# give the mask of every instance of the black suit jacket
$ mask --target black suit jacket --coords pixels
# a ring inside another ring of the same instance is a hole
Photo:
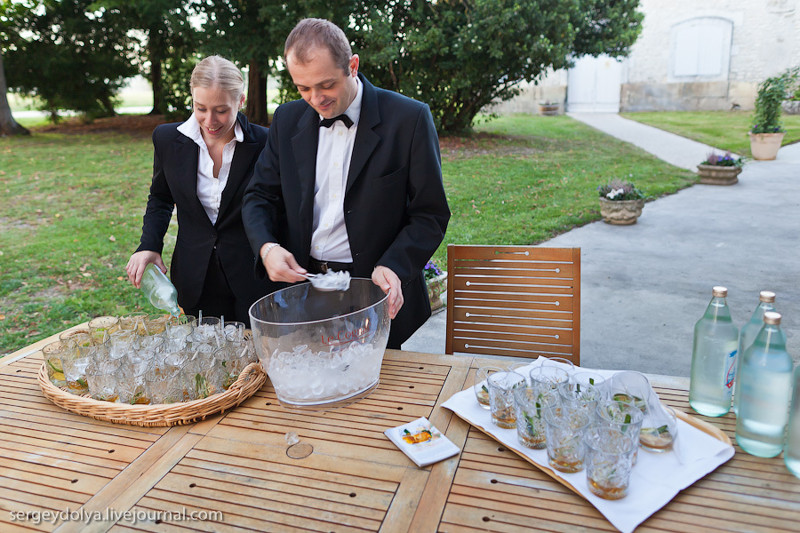
[[[212,251],[215,247],[232,292],[238,299],[255,301],[277,286],[266,280],[257,278],[252,270],[255,258],[248,243],[242,222],[241,209],[243,194],[252,177],[256,161],[265,144],[268,133],[267,128],[249,123],[243,114],[239,113],[237,119],[244,133],[244,140],[236,145],[227,183],[222,195],[217,222],[212,224],[197,196],[197,174],[199,147],[194,141],[177,131],[178,123],[159,125],[153,133],[154,153],[154,171],[144,220],[140,246],[136,250],[148,250],[162,253],[163,239],[171,219],[173,207],[177,207],[178,233],[170,269],[171,279],[177,290],[179,303],[184,308],[192,307],[199,301]]]
[[[362,106],[347,181],[344,202],[344,215],[354,267],[354,276],[370,278],[375,265],[387,266],[401,279],[405,303],[391,326],[390,346],[398,346],[426,321],[431,312],[422,270],[443,239],[450,216],[442,181],[438,139],[428,106],[393,92],[376,88],[359,73],[363,87]],[[256,166],[254,177],[245,194],[242,215],[250,243],[256,255],[265,242],[279,242],[292,253],[301,265],[308,268],[312,231],[319,114],[302,99],[281,105],[274,114],[267,144]]]

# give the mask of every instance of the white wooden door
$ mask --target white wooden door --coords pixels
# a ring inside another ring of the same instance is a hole
[[[621,63],[605,54],[598,57],[585,56],[577,60],[574,67],[568,70],[567,103],[567,112],[600,112],[615,113],[619,112],[622,69]]]

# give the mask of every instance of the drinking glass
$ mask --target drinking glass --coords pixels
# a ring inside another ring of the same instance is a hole
[[[53,384],[58,387],[62,387],[66,386],[66,382],[62,366],[61,358],[63,353],[68,349],[67,344],[62,341],[55,341],[50,343],[43,348],[43,357],[45,361],[48,377]]]
[[[487,366],[480,368],[476,371],[473,388],[478,402],[481,407],[485,409],[490,409],[489,394],[488,383],[487,381],[490,374],[503,371],[502,368],[494,366]]]
[[[86,381],[86,368],[93,359],[92,344],[92,338],[86,331],[69,336],[67,342],[67,349],[62,353],[61,360],[67,387],[69,391],[74,394],[81,395],[88,392],[88,385]]]
[[[112,359],[117,359],[128,355],[135,351],[137,336],[132,330],[119,330],[111,333],[107,342],[109,353],[109,357]]]
[[[632,459],[635,446],[631,440],[618,429],[600,424],[591,426],[586,430],[585,440],[587,448],[586,467],[588,489],[594,494],[603,499],[614,500],[623,498],[627,495],[631,471],[633,464]]]
[[[178,378],[183,370],[179,367],[169,366],[165,366],[160,368],[148,370],[144,378],[145,384],[144,389],[148,398],[152,404],[167,404],[183,401],[183,388]]]
[[[590,415],[585,410],[574,408],[567,404],[554,403],[545,407],[544,411],[545,417],[546,445],[549,465],[557,470],[568,473],[578,472],[584,468],[585,449],[584,432],[591,419]]]
[[[139,334],[146,334],[144,330],[144,324],[148,314],[141,312],[124,315],[119,318],[119,325],[120,329],[128,331],[133,331]]]
[[[512,429],[516,427],[516,415],[514,405],[514,400],[513,389],[516,387],[526,386],[526,382],[525,377],[515,372],[505,371],[499,371],[489,375],[487,381],[489,392],[490,408],[492,416],[492,422],[499,427],[507,429]]]
[[[74,329],[65,331],[59,334],[59,340],[67,342],[74,336],[81,334],[90,334],[89,330],[86,328],[80,328],[78,329]]]
[[[647,407],[651,399],[652,390],[646,377],[642,373],[631,371],[624,371],[614,374],[608,382],[608,386],[607,391],[611,399],[626,402],[631,402],[643,412],[647,412]]]
[[[89,321],[88,328],[95,344],[104,344],[111,334],[119,329],[119,318],[112,316],[99,316],[101,317],[96,317]]]
[[[144,329],[147,335],[158,335],[162,333],[166,330],[166,325],[172,315],[156,314],[147,316],[144,320]]]
[[[530,371],[529,376],[532,384],[535,383],[542,387],[549,388],[555,390],[560,382],[567,382],[569,378],[568,372],[561,367],[545,363],[545,364],[534,368]]]
[[[593,416],[598,402],[601,398],[601,395],[597,388],[587,382],[582,384],[574,382],[570,380],[558,384],[557,389],[560,398],[563,403],[568,404],[575,408],[585,410],[589,416]]]
[[[526,384],[513,389],[515,411],[518,440],[523,446],[534,449],[542,449],[546,447],[545,425],[543,411],[546,406],[557,400],[551,388],[543,389],[539,386]]]
[[[633,443],[633,465],[637,462],[640,432],[644,418],[644,413],[636,406],[633,403],[613,400],[604,400],[598,403],[595,413],[596,415],[596,423],[617,429]]]
[[[677,437],[677,419],[675,411],[670,407],[659,403],[655,405],[651,405],[644,417],[639,438],[639,443],[643,449],[651,452],[662,453],[671,450],[673,447],[674,441]]]
[[[608,397],[607,391],[609,383],[607,382],[606,378],[598,373],[590,371],[580,370],[570,375],[569,381],[574,384],[583,386],[584,385],[590,385],[596,389],[600,395],[601,400]]]
[[[140,358],[133,351],[124,357],[120,358],[120,365],[118,371],[119,378],[117,389],[120,403],[133,404],[147,404],[151,403],[148,392],[146,388],[146,373],[151,370],[149,361]]]
[[[230,342],[239,342],[243,341],[246,328],[244,322],[234,321],[225,321],[222,329],[225,339]]]
[[[96,400],[112,402],[118,401],[119,395],[117,388],[118,375],[117,372],[121,362],[117,359],[102,358],[94,360],[86,367],[86,378],[89,395]]]
[[[182,315],[178,317],[170,316],[165,325],[165,331],[164,335],[166,339],[167,347],[171,350],[178,350],[183,349],[187,341],[190,337],[196,324],[196,317],[189,315]]]

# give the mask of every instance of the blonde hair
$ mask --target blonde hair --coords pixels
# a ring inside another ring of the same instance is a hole
[[[229,60],[217,55],[206,57],[197,64],[193,70],[190,81],[190,86],[191,90],[198,87],[203,88],[219,87],[221,90],[225,91],[238,103],[244,93],[244,80],[240,70]]]

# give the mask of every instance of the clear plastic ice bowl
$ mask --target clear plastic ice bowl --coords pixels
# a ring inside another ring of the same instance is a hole
[[[295,407],[326,408],[347,404],[365,396],[378,385],[381,365],[388,339],[390,323],[387,305],[387,296],[369,278],[353,278],[347,291],[323,291],[316,289],[309,283],[298,284],[272,293],[255,302],[249,310],[255,348],[262,366],[269,376],[279,400],[284,406]]]

